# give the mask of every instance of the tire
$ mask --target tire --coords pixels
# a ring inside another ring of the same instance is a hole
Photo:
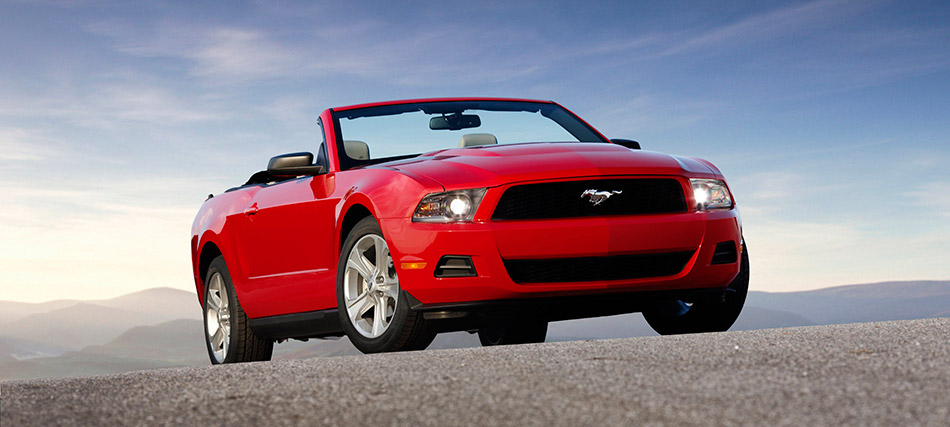
[[[742,309],[748,292],[749,276],[749,260],[747,248],[743,238],[740,270],[737,276],[727,287],[735,292],[727,292],[722,299],[696,301],[692,305],[680,300],[666,301],[661,303],[650,309],[643,312],[644,318],[657,333],[664,335],[726,331],[734,324]]]
[[[342,249],[338,266],[337,293],[340,320],[347,336],[355,347],[364,353],[392,352],[425,349],[435,337],[435,331],[424,319],[422,313],[411,310],[405,293],[401,291],[397,274],[385,240],[378,224],[373,217],[366,217],[355,225],[347,237]]]
[[[212,364],[234,363],[270,360],[273,352],[273,341],[257,337],[249,326],[247,317],[238,300],[223,256],[218,256],[211,263],[206,276],[203,300],[204,335],[208,352]]]
[[[539,343],[545,341],[548,326],[548,322],[517,321],[504,325],[479,328],[478,333],[479,340],[483,346],[510,345],[518,344]]]

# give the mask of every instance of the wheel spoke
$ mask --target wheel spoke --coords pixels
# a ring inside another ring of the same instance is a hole
[[[223,328],[218,327],[217,329],[211,337],[212,348],[216,351],[223,349],[226,335],[223,330]]]
[[[354,251],[351,255],[347,261],[347,267],[356,271],[363,279],[367,281],[372,280],[373,277],[372,272],[372,268],[367,267],[368,261],[362,255]]]
[[[375,306],[374,315],[372,321],[372,335],[375,337],[379,336],[384,331],[383,318],[384,320],[383,309],[381,302],[379,298],[374,298]]]
[[[374,236],[373,240],[375,248],[376,269],[375,271],[377,275],[387,275],[388,261],[388,248],[384,240],[375,236]]]
[[[362,319],[362,317],[369,309],[373,307],[372,301],[368,293],[364,292],[362,295],[347,303],[347,310],[350,317],[354,324],[358,321]]]
[[[355,306],[362,304],[366,304],[365,303],[368,297],[368,292],[364,292],[355,298],[351,300],[346,303],[348,310],[352,310]]]
[[[216,313],[220,312],[219,298],[217,298],[213,292],[209,292],[209,297],[206,302],[207,308],[212,311]]]
[[[395,285],[386,285],[382,285],[378,287],[379,291],[382,295],[388,299],[391,299],[398,302],[398,284],[394,286]]]
[[[347,269],[355,270],[359,275],[359,276],[365,280],[368,280],[371,276],[370,277],[371,272],[367,270],[365,266],[358,258],[358,254],[353,253],[347,261]]]
[[[218,321],[217,316],[209,312],[206,314],[207,318],[206,323],[206,332],[208,337],[212,337],[220,327],[220,325]]]
[[[385,321],[389,316],[390,311],[389,308],[389,297],[383,293],[379,293],[377,296],[379,303],[377,307],[377,312],[380,317]]]

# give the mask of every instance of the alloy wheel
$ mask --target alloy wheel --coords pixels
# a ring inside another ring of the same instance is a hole
[[[377,338],[384,334],[391,324],[398,303],[399,283],[387,244],[381,236],[374,234],[367,234],[358,240],[347,257],[343,285],[344,300],[349,321],[362,336],[369,338]]]
[[[208,284],[205,306],[206,311],[205,320],[206,332],[214,357],[218,363],[223,363],[227,356],[230,340],[230,312],[228,292],[221,274],[215,271]]]

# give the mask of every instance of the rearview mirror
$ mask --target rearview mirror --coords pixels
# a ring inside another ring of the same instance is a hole
[[[637,149],[637,150],[641,149],[639,142],[633,140],[625,139],[610,139],[612,143],[620,145],[630,149]]]
[[[268,163],[267,172],[274,176],[288,176],[311,175],[317,175],[323,173],[323,166],[317,165],[313,165],[313,154],[308,152],[296,152],[272,157]]]
[[[477,115],[466,115],[458,113],[449,115],[445,115],[438,117],[432,117],[430,120],[429,126],[431,130],[458,130],[470,128],[475,128],[481,126],[480,117]]]

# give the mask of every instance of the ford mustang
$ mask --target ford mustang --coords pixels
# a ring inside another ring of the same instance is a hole
[[[516,99],[454,98],[384,102],[327,109],[319,116],[316,152],[289,153],[271,158],[265,170],[253,174],[245,184],[206,199],[192,226],[191,253],[198,298],[203,309],[206,344],[212,364],[269,360],[275,341],[346,336],[363,353],[425,349],[439,332],[475,332],[483,346],[543,342],[551,321],[640,312],[659,334],[727,331],[741,311],[748,290],[749,264],[740,218],[731,192],[721,172],[706,160],[642,150],[636,141],[607,138],[576,115],[554,102]]]

